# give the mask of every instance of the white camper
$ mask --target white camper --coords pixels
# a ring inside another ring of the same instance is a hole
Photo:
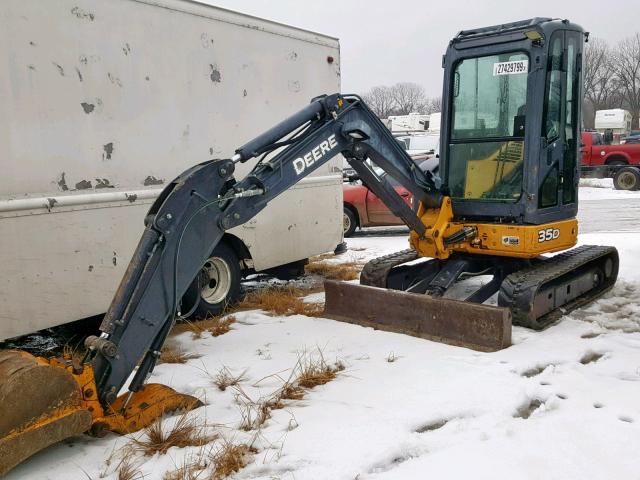
[[[236,148],[308,103],[313,96],[340,91],[339,44],[335,38],[191,1],[177,0],[3,0],[0,4],[0,272],[0,340],[105,312],[140,237],[146,211],[166,183],[190,166],[212,158],[229,158]],[[341,159],[336,158],[278,198],[252,221],[231,231],[227,239],[247,270],[261,271],[334,249],[342,240]],[[237,176],[243,176],[253,165],[239,165]]]
[[[596,111],[595,120],[595,129],[600,133],[604,135],[609,130],[613,136],[614,142],[617,143],[622,139],[629,135],[632,127],[632,116],[629,111],[622,109],[611,109],[607,110],[600,110]]]

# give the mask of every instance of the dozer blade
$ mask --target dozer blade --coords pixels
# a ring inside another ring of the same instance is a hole
[[[481,351],[495,351],[511,346],[511,313],[509,309],[443,298],[435,298],[425,295],[327,280],[324,285],[325,289],[325,317],[341,321],[382,330],[405,334],[452,345],[465,347]]]
[[[63,369],[51,366],[45,361],[23,351],[0,351],[0,477],[19,463],[40,450],[63,439],[83,433],[90,428],[92,421],[91,413],[81,407],[81,394],[73,375]]]

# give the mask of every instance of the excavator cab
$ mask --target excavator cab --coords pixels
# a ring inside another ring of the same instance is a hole
[[[581,71],[583,46],[586,35],[580,26],[568,22],[543,18],[534,19],[461,32],[451,41],[443,59],[444,79],[440,157],[445,189],[452,199],[455,217],[482,221],[538,225],[574,218],[577,212],[578,162],[578,145],[582,91]]]

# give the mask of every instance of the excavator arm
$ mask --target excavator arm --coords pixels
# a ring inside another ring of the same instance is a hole
[[[190,168],[167,186],[151,208],[145,220],[146,227],[135,253],[101,326],[102,336],[87,339],[100,400],[105,405],[113,405],[122,386],[139,363],[136,373],[128,387],[130,392],[138,392],[153,369],[176,315],[180,315],[180,300],[225,231],[247,222],[267,206],[269,202],[334,157],[341,153],[374,193],[419,236],[425,236],[426,227],[385,178],[378,176],[365,160],[369,159],[408,190],[427,207],[439,208],[442,198],[431,178],[418,168],[389,131],[359,97],[335,95],[315,98],[308,106],[236,150],[235,156],[228,160],[212,160]],[[237,182],[233,175],[236,163],[262,157],[246,177]]]
[[[100,328],[101,334],[86,339],[87,353],[79,365],[67,358],[51,359],[37,358],[23,352],[0,352],[0,402],[13,413],[0,426],[0,476],[34,453],[62,439],[88,430],[96,436],[109,431],[128,433],[144,427],[166,411],[197,406],[200,401],[162,385],[145,383],[156,364],[163,345],[177,316],[181,316],[181,299],[226,231],[252,219],[272,200],[331,159],[341,153],[376,195],[421,238],[429,237],[428,229],[385,178],[376,174],[368,159],[410,191],[424,208],[440,209],[443,198],[430,177],[419,169],[387,129],[359,97],[336,95],[317,97],[306,107],[238,149],[231,159],[208,161],[190,168],[165,187],[147,214],[143,234]],[[240,180],[234,178],[235,165],[257,157],[258,161],[250,173]],[[25,403],[24,392],[40,399],[38,403]],[[118,394],[135,370],[126,394]],[[44,378],[51,378],[51,385],[43,386]]]

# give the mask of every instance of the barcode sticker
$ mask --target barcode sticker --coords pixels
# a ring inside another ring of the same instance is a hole
[[[499,62],[493,64],[493,76],[501,75],[522,74],[528,72],[528,60],[517,60],[519,61]]]

